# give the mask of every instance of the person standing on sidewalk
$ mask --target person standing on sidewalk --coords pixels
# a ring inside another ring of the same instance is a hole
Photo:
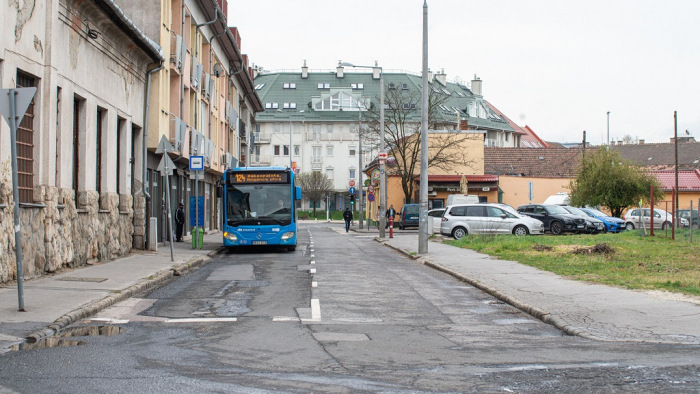
[[[345,212],[343,213],[343,217],[345,221],[345,227],[346,233],[349,231],[350,223],[353,219],[353,215],[349,208],[346,208]]]
[[[388,210],[386,212],[386,223],[385,228],[389,228],[390,220],[390,219],[395,217],[396,213],[396,212],[392,204]]]
[[[180,203],[175,215],[176,227],[176,242],[183,242],[183,232],[185,220],[184,205],[183,203]]]

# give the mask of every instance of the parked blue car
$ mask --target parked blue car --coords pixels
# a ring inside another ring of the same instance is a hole
[[[600,211],[596,209],[588,208],[579,208],[584,212],[590,216],[600,220],[604,222],[606,227],[606,231],[615,233],[620,232],[625,230],[625,221],[619,218],[610,216],[605,213]]]

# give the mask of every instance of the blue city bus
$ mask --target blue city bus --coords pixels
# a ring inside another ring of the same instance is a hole
[[[295,186],[293,171],[285,167],[240,167],[226,170],[223,176],[223,244],[231,250],[244,246],[275,245],[286,247],[288,251],[294,251],[297,244],[297,220],[295,210],[295,201],[301,199],[301,188]]]

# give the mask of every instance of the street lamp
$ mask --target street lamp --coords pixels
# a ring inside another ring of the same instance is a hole
[[[379,152],[385,152],[385,147],[384,113],[384,88],[383,67],[378,66],[376,61],[374,66],[367,66],[357,65],[347,62],[343,62],[339,65],[356,68],[378,69],[380,75],[379,79],[380,89],[380,142]],[[386,181],[385,160],[379,160],[380,172],[380,189],[379,222],[379,237],[384,239],[385,235],[386,217],[385,213],[387,200],[386,199],[387,190]]]
[[[610,131],[609,125],[610,111],[607,111],[607,144],[609,147],[610,143],[610,136],[609,129]]]

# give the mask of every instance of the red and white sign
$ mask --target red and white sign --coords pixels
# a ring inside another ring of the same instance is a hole
[[[369,187],[368,185],[368,191],[370,194],[374,192],[374,188],[371,184]]]
[[[354,181],[356,180],[350,180],[349,182],[349,186],[352,187],[354,187],[356,182]]]
[[[386,160],[388,156],[387,152],[379,152],[378,155],[378,159],[381,160]]]

